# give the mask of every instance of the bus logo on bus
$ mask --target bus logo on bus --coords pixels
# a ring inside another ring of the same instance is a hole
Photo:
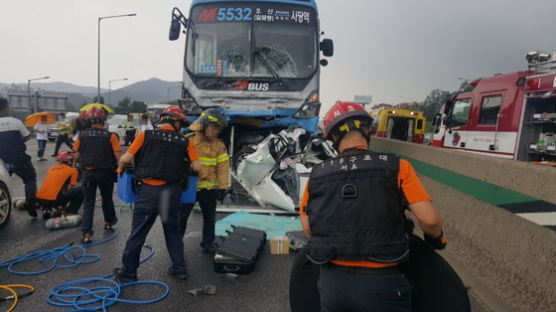
[[[216,20],[217,12],[218,14],[218,10],[217,8],[214,8],[210,9],[205,9],[202,11],[201,12],[197,20],[199,22],[212,22]]]
[[[248,87],[248,91],[269,91],[270,87],[270,84],[268,83],[249,83]]]

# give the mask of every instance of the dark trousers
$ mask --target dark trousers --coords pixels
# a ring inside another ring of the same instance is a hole
[[[64,143],[71,149],[73,149],[73,143],[71,139],[68,135],[58,135],[56,143],[55,150],[53,155],[57,155],[59,151],[62,144],[63,143]]]
[[[38,144],[38,148],[37,155],[39,158],[43,158],[46,147],[48,141],[46,140],[37,140]]]
[[[126,243],[122,259],[124,275],[135,276],[139,265],[141,251],[147,236],[157,217],[160,215],[164,233],[167,250],[171,259],[172,265],[171,270],[175,273],[187,273],[184,254],[184,246],[178,222],[178,216],[180,204],[181,187],[172,185],[153,186],[146,184],[140,186],[137,200],[133,212],[132,225],[131,232]]]
[[[81,181],[82,181],[83,197],[83,221],[81,227],[83,234],[93,234],[92,226],[93,227],[94,210],[96,199],[96,189],[99,188],[102,201],[102,209],[104,217],[104,221],[107,223],[114,224],[117,220],[112,196],[116,174],[113,169],[94,169],[92,170],[83,170]]]
[[[201,190],[197,192],[196,199],[199,203],[203,217],[203,225],[201,247],[206,247],[211,245],[215,239],[215,224],[217,200],[217,189],[211,190]],[[182,237],[185,235],[188,219],[194,204],[182,204],[179,215],[179,221]]]
[[[388,268],[384,269],[346,269],[339,270],[333,265],[322,265],[318,285],[321,303],[321,312],[411,312],[411,293],[412,289],[410,284],[402,273],[394,271]]]
[[[57,200],[51,200],[37,199],[40,205],[51,207],[63,206],[67,206],[66,208],[66,212],[72,214],[77,214],[83,202],[83,192],[82,187],[73,187],[66,191],[65,193],[61,194]]]
[[[131,144],[134,141],[135,137],[135,130],[129,131],[128,129],[125,133],[124,140],[124,145],[127,146]]]
[[[25,186],[25,191],[26,203],[33,204],[35,200],[35,195],[37,191],[36,172],[33,165],[31,161],[31,157],[24,153],[19,155],[13,154],[0,156],[4,163],[10,175],[14,174],[14,173],[22,179]]]

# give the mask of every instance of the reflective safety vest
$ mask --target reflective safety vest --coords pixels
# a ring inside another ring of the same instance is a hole
[[[175,131],[167,130],[147,130],[145,133],[145,140],[142,147],[138,150],[136,161],[135,176],[139,179],[146,179],[163,180],[170,184],[181,184],[185,183],[188,176],[190,161],[187,154],[188,140],[185,136]]]
[[[199,178],[197,186],[198,190],[209,189],[227,189],[229,186],[229,156],[226,147],[222,141],[218,140],[206,140],[201,132],[195,132],[191,140],[195,147],[198,155],[201,166],[201,169],[199,173]]]
[[[397,178],[399,166],[399,158],[392,154],[375,153],[365,150],[357,151],[351,149],[347,153],[326,161],[314,167],[309,182],[309,191],[310,197],[306,208],[309,218],[312,235],[309,243],[310,249],[309,255],[316,261],[326,262],[330,260],[363,261],[370,261],[382,263],[392,263],[402,261],[408,255],[408,246],[404,229],[405,216],[402,201],[403,195],[398,186]]]
[[[81,132],[79,136],[80,143],[79,150],[80,155],[79,160],[84,167],[92,167],[97,169],[106,168],[116,168],[116,160],[111,142],[111,136],[112,134],[104,129],[94,128],[90,128]]]
[[[59,131],[59,135],[65,135],[65,136],[69,135],[71,131],[71,127],[67,121],[64,121],[58,124]]]
[[[124,129],[127,131],[135,130],[136,127],[131,123],[127,123],[124,125]]]

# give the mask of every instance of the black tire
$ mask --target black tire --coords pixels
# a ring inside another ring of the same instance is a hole
[[[0,228],[3,228],[9,221],[12,208],[12,203],[11,196],[6,185],[4,183],[0,182]]]
[[[232,169],[236,172],[237,172],[237,168],[239,164],[243,159],[246,156],[256,151],[252,148],[246,145],[245,145],[241,147],[240,147],[237,153],[233,156],[232,163]]]

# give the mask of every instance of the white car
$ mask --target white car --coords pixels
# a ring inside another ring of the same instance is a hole
[[[0,159],[0,228],[4,227],[8,223],[10,215],[12,208],[12,200],[11,183],[11,178],[8,172],[4,166],[4,164]]]
[[[121,140],[123,139],[125,135],[125,131],[124,126],[126,124],[127,120],[127,115],[119,114],[118,114],[111,116],[107,121],[108,127],[108,131],[111,132],[116,133],[119,137],[120,141]]]

